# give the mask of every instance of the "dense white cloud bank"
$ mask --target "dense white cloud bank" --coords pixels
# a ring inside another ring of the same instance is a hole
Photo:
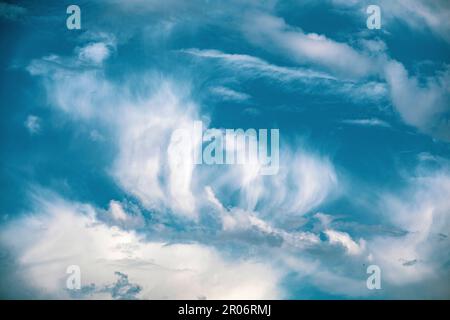
[[[1,236],[2,244],[14,250],[14,257],[24,281],[41,295],[53,298],[67,298],[74,297],[92,299],[109,299],[115,297],[109,288],[116,282],[117,271],[127,276],[129,283],[139,288],[132,297],[142,299],[197,299],[201,298],[214,299],[274,299],[282,297],[282,292],[279,286],[280,272],[263,261],[248,259],[242,261],[224,257],[220,252],[213,248],[200,244],[167,243],[149,241],[133,231],[125,231],[115,226],[110,226],[97,219],[96,209],[89,205],[67,202],[54,196],[38,195],[34,212],[2,229]],[[78,265],[81,270],[82,291],[71,291],[66,289],[66,269],[71,265]]]

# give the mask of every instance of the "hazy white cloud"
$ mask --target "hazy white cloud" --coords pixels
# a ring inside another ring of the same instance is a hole
[[[116,84],[107,80],[102,69],[86,67],[80,59],[81,53],[88,54],[83,51],[75,58],[64,58],[57,56],[49,56],[39,60],[34,60],[28,67],[30,74],[44,77],[48,98],[52,104],[74,118],[88,120],[94,119],[110,128],[116,142],[118,151],[110,169],[111,174],[122,188],[139,199],[146,208],[159,210],[172,209],[174,213],[195,219],[199,216],[191,188],[191,177],[194,166],[191,160],[190,145],[170,140],[173,132],[181,128],[192,128],[193,121],[198,119],[196,105],[191,102],[184,95],[182,86],[176,86],[173,81],[159,78],[152,75],[142,76],[138,85],[147,86],[149,94],[137,97],[129,93],[135,82]],[[94,55],[88,56],[93,59],[100,58]]]
[[[104,211],[99,210],[98,215],[102,221],[109,223],[111,225],[115,225],[127,230],[132,229],[139,229],[145,227],[145,218],[141,210],[138,205],[132,202],[128,201],[124,201],[120,202],[115,200],[110,200],[108,209]]]
[[[271,210],[280,213],[301,215],[315,208],[336,194],[338,183],[338,175],[333,165],[329,159],[303,151],[292,152],[287,150],[279,156],[282,160],[279,173],[273,176],[263,177],[258,176],[248,182],[244,189],[247,194],[247,198],[256,197],[255,192],[261,188],[261,193],[258,198],[259,202],[254,205],[259,205],[267,211]]]
[[[182,97],[182,93],[169,82],[163,82],[152,96],[140,103],[122,105],[123,114],[112,123],[116,128],[117,138],[119,150],[111,172],[121,186],[128,192],[138,197],[147,208],[161,210],[165,208],[171,208],[175,214],[181,214],[194,219],[198,217],[195,200],[192,191],[192,175],[194,168],[192,155],[194,146],[189,143],[185,143],[185,139],[178,141],[171,136],[175,130],[184,129],[191,130],[194,122],[197,118],[196,114],[197,106]]]
[[[24,124],[25,126],[32,135],[35,134],[39,133],[41,130],[41,119],[38,117],[33,115],[29,115],[26,120]]]
[[[248,212],[258,212],[263,215],[268,215],[273,218],[277,216],[302,216],[334,197],[339,195],[338,188],[339,184],[338,175],[331,161],[324,156],[320,156],[302,149],[293,151],[291,146],[286,144],[284,148],[280,150],[280,165],[277,175],[258,175],[259,164],[253,164],[226,166],[221,170],[216,170],[206,173],[209,179],[202,176],[201,181],[208,181],[207,185],[211,187],[218,199],[225,207],[229,206],[227,194],[235,194],[239,195],[238,204],[232,205]]]
[[[123,108],[128,111],[118,119],[116,131],[119,149],[111,171],[124,190],[138,197],[145,207],[162,211],[168,208],[174,213],[196,220],[203,211],[206,201],[210,202],[212,198],[205,189],[206,185],[218,191],[217,201],[222,205],[222,198],[227,199],[229,194],[235,192],[239,197],[237,207],[246,211],[260,211],[267,214],[274,210],[281,215],[303,215],[323,203],[336,193],[338,182],[337,174],[332,164],[326,157],[322,157],[300,150],[294,153],[288,145],[282,150],[280,171],[277,175],[265,176],[258,174],[259,166],[251,164],[228,166],[197,167],[193,164],[192,153],[193,145],[189,138],[179,139],[171,134],[178,129],[186,129],[187,133],[192,129],[193,121],[198,118],[196,105],[189,101],[188,96],[184,96],[181,90],[166,81],[152,96],[141,103]]]
[[[117,153],[109,172],[126,192],[138,198],[147,209],[162,211],[169,209],[172,213],[195,220],[199,217],[204,201],[204,185],[211,185],[222,190],[230,187],[236,190],[240,196],[240,205],[243,209],[253,211],[259,205],[267,212],[276,207],[283,214],[304,214],[326,200],[333,192],[337,184],[337,176],[331,163],[327,159],[312,155],[304,151],[293,152],[287,144],[283,152],[281,174],[262,178],[258,173],[258,166],[250,165],[232,166],[222,166],[214,170],[204,169],[200,170],[193,164],[192,151],[194,147],[189,139],[175,140],[172,134],[175,130],[182,129],[191,130],[194,121],[199,119],[199,106],[190,99],[190,88],[173,81],[149,74],[142,76],[137,85],[147,87],[146,94],[141,96],[132,95],[130,88],[136,84],[132,81],[118,85],[106,80],[103,71],[82,68],[76,69],[76,61],[72,63],[73,69],[62,64],[69,58],[50,56],[33,62],[28,68],[31,74],[45,77],[48,97],[56,107],[77,118],[84,119],[94,119],[109,127],[116,143]],[[247,56],[230,55],[215,51],[200,51],[193,49],[188,53],[215,57],[261,70],[273,69],[288,75],[291,71],[271,66],[259,59]],[[229,175],[235,179],[225,178]]]
[[[66,58],[54,55],[51,55],[38,59],[33,60],[27,67],[28,72],[32,75],[42,77],[50,105],[58,109],[75,118],[82,118],[87,119],[95,117],[108,111],[101,107],[105,100],[117,101],[117,96],[110,83],[105,80],[101,70],[84,66],[82,68],[81,63],[78,59]]]
[[[212,93],[220,97],[224,100],[229,100],[236,101],[240,102],[248,100],[251,98],[248,94],[241,92],[225,87],[221,86],[216,86],[218,87],[212,87],[210,90]]]
[[[87,43],[77,48],[72,57],[48,56],[32,61],[28,67],[30,74],[42,77],[50,104],[78,120],[95,122],[107,129],[108,142],[114,143],[114,154],[109,171],[119,186],[153,214],[174,214],[200,224],[202,214],[216,214],[225,234],[256,232],[264,237],[275,237],[282,240],[282,248],[273,257],[286,256],[284,263],[324,291],[349,296],[365,296],[369,294],[364,279],[357,279],[352,272],[361,269],[362,262],[371,260],[381,266],[387,283],[398,285],[413,283],[443,276],[442,264],[448,260],[448,200],[449,191],[448,174],[420,178],[407,194],[382,198],[386,203],[382,211],[389,213],[392,223],[409,234],[402,236],[381,236],[356,240],[353,234],[334,227],[331,215],[315,214],[322,224],[320,229],[328,238],[322,241],[317,233],[298,230],[288,231],[274,221],[279,215],[288,218],[306,216],[334,197],[341,187],[338,172],[329,158],[285,143],[283,147],[279,174],[275,176],[258,175],[258,165],[205,167],[194,166],[190,157],[193,146],[171,135],[175,129],[189,129],[199,117],[206,122],[207,115],[199,115],[200,106],[193,100],[190,88],[176,80],[145,73],[118,83],[108,80],[104,72],[108,59],[114,59],[115,43],[107,37],[86,35]],[[195,244],[170,244],[146,239],[130,229],[145,226],[142,214],[127,203],[112,200],[107,211],[54,198],[42,200],[33,214],[10,225],[1,234],[2,242],[13,248],[26,281],[34,287],[55,297],[67,296],[64,288],[65,266],[78,263],[82,268],[84,285],[95,283],[96,289],[85,293],[92,298],[117,298],[116,290],[141,298],[276,298],[282,296],[278,286],[280,275],[269,263],[249,259],[238,261],[231,260],[212,247]],[[405,122],[433,135],[443,136],[450,131],[442,116],[448,112],[448,75],[444,72],[424,81],[419,76],[411,76],[402,64],[389,58],[384,41],[360,40],[360,48],[287,25],[282,19],[265,14],[252,15],[242,28],[252,43],[288,58],[299,65],[312,65],[316,69],[276,65],[254,56],[210,50],[188,49],[180,52],[199,58],[213,60],[251,78],[265,77],[279,81],[314,80],[340,84],[336,92],[354,99],[380,101],[390,94],[394,106]],[[235,101],[245,101],[251,98],[247,94],[223,86],[211,88],[213,94]],[[388,127],[388,123],[376,118],[348,119],[342,122],[353,125]],[[123,6],[161,10],[167,6],[138,0]],[[170,33],[175,30],[171,21],[162,23],[157,32]],[[169,3],[184,9],[192,4],[173,1]],[[96,134],[91,134],[92,139],[102,138]],[[306,252],[312,248],[316,255]],[[370,259],[363,255],[370,252]]]
[[[425,84],[421,84],[417,78],[409,76],[407,71],[403,65],[395,61],[390,61],[385,67],[385,77],[390,89],[391,98],[393,103],[403,120],[408,124],[415,126],[424,132],[446,140],[450,140],[450,123],[447,118],[450,113],[450,108],[448,102],[450,98],[450,73],[447,69],[443,74],[439,74],[434,78],[427,78]]]
[[[379,4],[382,8],[383,18],[390,20],[399,20],[405,22],[407,25],[416,30],[429,30],[446,41],[450,43],[450,6],[447,0],[436,0],[432,1],[422,0],[410,0],[388,1],[384,0]]]
[[[253,56],[242,54],[232,54],[226,53],[216,50],[203,50],[193,48],[189,49],[181,50],[181,52],[203,58],[216,59],[226,64],[231,67],[246,73],[253,77],[268,77],[276,79],[280,81],[285,81],[314,79],[333,80],[335,78],[328,74],[323,72],[319,72],[304,68],[293,68],[280,66],[271,64],[264,60]]]
[[[365,249],[365,241],[361,238],[358,243],[353,240],[348,233],[338,231],[330,229],[323,231],[327,236],[330,243],[333,244],[337,244],[343,246],[346,250],[348,254],[352,255],[356,255],[362,253]]]
[[[345,43],[337,42],[326,37],[326,36],[313,33],[305,33],[301,29],[292,27],[286,24],[283,19],[266,14],[256,14],[248,15],[243,27],[243,32],[250,41],[260,46],[269,51],[274,51],[283,55],[291,59],[300,64],[304,64],[311,63],[315,65],[337,74],[350,77],[357,77],[366,76],[376,72],[373,62],[369,57],[353,48]]]
[[[370,77],[377,77],[386,82],[386,86],[380,83],[374,82],[356,86],[348,82],[341,88],[341,92],[351,92],[352,98],[365,97],[370,97],[381,100],[389,95],[394,107],[406,123],[416,127],[424,133],[446,140],[450,139],[448,118],[450,111],[447,101],[449,100],[449,75],[448,68],[428,78],[422,83],[415,77],[410,76],[402,63],[392,59],[385,53],[386,48],[383,42],[372,40],[359,42],[366,51],[359,51],[344,42],[338,42],[321,35],[311,33],[307,34],[300,29],[287,25],[283,19],[263,13],[251,14],[243,26],[243,31],[249,40],[268,51],[273,51],[300,64],[312,64],[329,72],[334,76],[355,78],[359,81],[366,81]]]
[[[385,104],[389,103],[389,89],[388,85],[384,82],[373,81],[363,82],[358,83],[352,82],[345,82],[333,89],[343,96],[348,97],[352,101],[359,103],[373,103],[379,105]]]
[[[108,58],[111,53],[110,50],[106,44],[101,42],[96,42],[98,43],[93,43],[89,44],[84,47],[80,48],[79,51],[78,56],[80,60],[91,63],[96,64],[101,64],[102,62]]]
[[[299,249],[303,249],[320,243],[320,240],[318,236],[310,232],[288,232],[280,228],[274,227],[269,222],[259,218],[257,212],[250,212],[237,207],[229,208],[225,208],[222,203],[218,200],[210,186],[206,186],[205,189],[208,201],[213,205],[218,212],[222,223],[222,229],[226,232],[236,235],[240,233],[243,234],[247,234],[252,231],[254,231],[263,236],[280,238],[283,242],[283,246]]]
[[[110,212],[112,217],[116,220],[123,221],[127,220],[127,215],[119,202],[112,200],[111,202],[110,200],[110,205],[109,212]]]
[[[321,262],[319,259],[307,258],[302,255],[284,254],[282,260],[286,267],[297,273],[296,274],[298,281],[303,282],[307,281],[317,287],[324,293],[333,295],[342,295],[351,298],[362,298],[367,297],[375,292],[367,289],[366,284],[366,279],[355,277],[355,274],[349,273],[352,268],[354,261],[347,256],[347,263],[343,263],[335,266],[330,266],[334,263]],[[366,261],[363,259],[356,262],[359,267]]]
[[[375,118],[371,118],[367,119],[351,119],[343,120],[342,122],[346,124],[364,126],[373,126],[386,127],[390,127],[390,124],[385,121]]]
[[[450,41],[450,6],[447,0],[435,0],[431,1],[425,0],[399,0],[395,1],[387,0],[379,0],[376,4],[380,6],[382,19],[382,28],[389,30],[390,25],[395,22],[405,23],[409,27],[417,31],[430,31],[435,35],[443,39],[448,42]],[[336,6],[344,8],[355,15],[367,16],[366,9],[369,5],[374,4],[372,0],[330,0]]]
[[[381,208],[385,213],[385,217],[395,225],[407,231],[406,235],[399,237],[376,237],[373,241],[368,243],[369,250],[373,252],[374,259],[382,269],[386,280],[397,285],[426,281],[432,279],[446,277],[445,265],[450,257],[448,251],[448,230],[450,230],[450,204],[448,200],[450,193],[450,176],[448,171],[444,170],[433,173],[420,174],[410,180],[410,188],[399,194],[388,194],[383,197],[383,204]],[[417,260],[416,264],[409,264],[404,262]]]
[[[101,33],[95,34],[91,33],[87,33],[82,36],[87,40],[96,42],[90,42],[84,46],[75,48],[74,56],[64,57],[52,54],[39,59],[33,59],[26,69],[31,75],[42,77],[50,104],[55,107],[60,109],[70,115],[77,118],[90,118],[97,117],[111,111],[113,105],[105,109],[102,105],[108,100],[118,102],[117,98],[117,90],[113,90],[112,84],[105,80],[102,68],[102,63],[109,57],[116,47],[116,42],[115,37],[109,34]]]
[[[114,294],[117,272],[122,280],[122,287],[138,286],[141,290],[133,290],[137,299],[195,299],[205,297],[209,299],[275,299],[283,296],[279,286],[280,275],[278,271],[266,264],[248,259],[241,262],[227,258],[214,248],[198,244],[184,244],[156,242],[149,241],[133,231],[126,231],[114,226],[109,226],[97,219],[97,210],[89,205],[67,202],[59,198],[37,195],[37,204],[32,214],[13,222],[2,229],[0,236],[3,244],[9,249],[13,251],[23,278],[30,287],[52,298],[71,298],[71,294],[66,288],[66,268],[71,265],[79,265],[81,269],[81,281],[85,294],[80,293],[76,297],[104,299],[121,298]],[[96,288],[108,288],[112,290],[88,290],[93,285]]]

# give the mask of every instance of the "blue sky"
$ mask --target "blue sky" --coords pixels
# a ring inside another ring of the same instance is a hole
[[[34,1],[0,2],[0,135],[1,143],[0,246],[0,297],[19,298],[260,299],[347,299],[450,298],[450,201],[450,84],[450,8],[446,1],[401,0],[397,1],[217,1],[211,0],[177,1]],[[277,175],[261,176],[249,165],[177,165],[176,159],[189,157],[173,148],[171,133],[190,126],[199,119],[209,128],[280,129],[280,169]],[[71,265],[80,266],[82,290],[71,291],[66,288],[66,268]],[[66,7],[75,3],[81,8],[81,30],[66,29]],[[366,8],[371,3],[381,7],[381,29],[368,30]],[[367,290],[368,265],[378,265],[381,270],[381,290]]]

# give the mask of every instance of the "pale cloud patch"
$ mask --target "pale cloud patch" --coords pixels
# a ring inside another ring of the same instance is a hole
[[[210,89],[211,93],[220,97],[224,100],[238,101],[239,102],[245,101],[250,99],[251,98],[248,94],[241,92],[225,87],[221,86],[216,86],[218,87],[213,87]]]
[[[357,255],[362,253],[365,249],[365,243],[364,239],[360,239],[358,243],[353,240],[348,233],[338,231],[330,229],[328,229],[323,232],[327,235],[330,244],[335,244],[343,246],[349,255]]]
[[[41,119],[38,117],[33,115],[29,115],[26,120],[24,124],[26,128],[27,128],[31,135],[38,134],[41,130]]]
[[[283,82],[287,81],[312,79],[333,80],[335,78],[328,74],[323,72],[319,72],[304,68],[293,68],[280,66],[273,64],[254,56],[243,54],[231,54],[216,50],[203,50],[194,48],[181,50],[180,52],[192,55],[197,57],[209,59],[216,59],[226,64],[232,68],[246,73],[252,77],[267,77],[276,79]]]
[[[89,44],[84,47],[80,48],[79,51],[78,56],[80,60],[90,63],[96,64],[100,64],[110,56],[110,50],[106,44],[101,42],[96,42],[98,43],[93,43]]]
[[[443,73],[439,74],[435,77],[426,79],[424,84],[421,84],[417,78],[410,76],[404,66],[396,61],[391,61],[385,67],[385,74],[386,80],[390,88],[390,93],[392,101],[403,120],[408,124],[412,125],[420,129],[421,131],[446,140],[450,140],[450,123],[448,119],[450,112],[448,103],[450,96],[450,74],[448,70]]]
[[[350,119],[344,120],[341,122],[347,124],[352,125],[363,126],[367,126],[374,127],[372,126],[384,127],[388,128],[391,127],[390,124],[383,120],[376,118],[371,118],[367,119]]]
[[[109,211],[114,220],[124,221],[127,220],[127,215],[119,202],[112,200],[110,203]]]
[[[27,67],[28,72],[32,75],[42,77],[49,102],[52,106],[62,111],[75,118],[90,119],[102,114],[107,110],[100,108],[106,99],[116,100],[116,95],[111,84],[104,79],[101,71],[91,68],[79,69],[81,63],[78,59],[64,58],[54,55],[50,55],[39,59],[33,60]]]

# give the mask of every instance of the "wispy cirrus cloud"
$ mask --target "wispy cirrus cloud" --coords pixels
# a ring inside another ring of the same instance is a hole
[[[448,102],[450,99],[450,73],[448,68],[434,77],[428,77],[422,84],[417,77],[411,76],[403,65],[395,61],[391,61],[385,67],[385,77],[390,89],[391,100],[402,118],[406,123],[414,126],[423,132],[447,141],[450,141],[450,122],[447,120],[450,115],[450,108]]]
[[[280,174],[263,178],[256,174],[255,168],[246,165],[233,167],[223,166],[217,169],[199,168],[195,166],[191,157],[194,146],[189,144],[179,144],[173,140],[172,134],[176,129],[185,128],[190,131],[195,120],[200,118],[199,112],[200,106],[191,99],[189,87],[171,79],[166,79],[147,73],[137,80],[118,84],[107,80],[101,66],[95,65],[87,68],[83,65],[78,64],[80,56],[62,58],[58,56],[45,57],[41,60],[34,60],[28,67],[30,73],[44,78],[48,97],[54,106],[71,116],[84,121],[97,120],[110,129],[113,135],[117,152],[109,170],[111,175],[122,188],[130,194],[138,198],[145,208],[162,212],[169,210],[175,214],[195,220],[200,217],[205,199],[204,188],[207,184],[222,189],[231,188],[239,194],[238,200],[243,209],[253,210],[258,207],[267,212],[276,207],[284,214],[304,214],[328,199],[334,192],[338,184],[337,174],[330,160],[302,150],[296,150],[288,144],[282,149],[283,161]],[[215,57],[240,64],[248,65],[249,69],[265,72],[273,68],[255,57],[236,55],[230,55],[215,51],[202,51],[194,50],[189,53]],[[144,95],[134,95],[131,88],[136,85],[147,87]],[[69,67],[62,65],[60,61],[69,61]],[[201,179],[193,179],[193,175],[198,175]],[[76,82],[69,86],[66,82]]]
[[[352,119],[342,120],[342,123],[349,124],[349,125],[368,126],[375,126],[384,127],[388,128],[391,127],[388,122],[375,118],[370,118],[368,119]]]
[[[306,64],[311,63],[344,77],[360,77],[369,75],[375,73],[376,69],[371,59],[363,53],[356,50],[347,44],[342,42],[338,42],[328,38],[326,36],[313,33],[305,33],[300,29],[287,25],[283,19],[270,15],[262,13],[248,15],[243,28],[243,32],[249,41],[265,48],[266,50],[278,52],[291,59],[299,64]]]
[[[404,133],[392,119],[392,110],[406,123],[433,137],[445,137],[448,93],[447,68],[435,68],[426,77],[401,59],[410,55],[392,51],[383,35],[371,39],[365,32],[343,36],[323,26],[320,32],[311,31],[316,24],[281,15],[279,3],[232,1],[236,6],[220,3],[174,1],[164,4],[141,0],[106,4],[111,11],[94,25],[112,33],[86,32],[66,44],[76,46],[71,54],[50,52],[29,62],[26,70],[44,91],[47,104],[59,115],[50,121],[39,113],[46,126],[46,137],[59,133],[63,142],[76,130],[76,138],[67,149],[76,149],[65,161],[74,169],[83,161],[98,165],[97,152],[91,160],[83,151],[101,144],[108,152],[100,167],[85,172],[92,177],[104,170],[117,193],[110,194],[95,177],[89,201],[100,207],[39,193],[26,217],[8,218],[0,231],[2,248],[7,248],[7,262],[1,264],[2,270],[15,269],[21,293],[37,290],[35,297],[68,298],[256,298],[303,297],[317,297],[317,291],[335,297],[448,297],[448,291],[440,282],[448,276],[447,173],[443,171],[411,177],[384,176],[375,182],[370,176],[379,170],[404,173],[406,169],[389,167],[391,152],[381,153],[379,163],[360,156],[371,151],[371,144],[364,143],[368,152],[346,135],[349,126],[364,126],[366,131],[390,127],[396,130],[382,130],[390,139],[379,141],[375,135],[372,143],[399,151],[407,139],[421,152],[418,159],[431,168],[445,166],[446,148],[442,143],[416,135],[403,139]],[[252,106],[246,110],[256,125],[282,126],[280,169],[277,176],[260,177],[258,164],[237,166],[195,166],[189,158],[193,145],[171,136],[175,129],[189,129],[195,120],[218,123],[242,123],[232,109],[218,111],[210,107],[220,100]],[[80,263],[85,281],[79,295],[64,290],[65,265]],[[382,266],[382,292],[367,291],[365,266],[373,263]],[[348,180],[344,172],[371,182],[363,191]],[[297,114],[276,113],[278,104],[299,109]],[[70,175],[65,163],[54,171],[63,176]],[[31,113],[27,110],[18,117],[20,130],[24,131],[23,117]],[[394,178],[408,185],[405,189],[395,189]],[[351,28],[359,31],[360,25],[349,19]],[[203,42],[214,29],[214,41]],[[79,197],[85,191],[73,190],[73,199]],[[364,172],[351,166],[364,162]],[[31,88],[40,103],[43,94]],[[340,130],[325,125],[338,123]],[[1,278],[9,278],[10,273],[5,271]]]
[[[450,223],[449,208],[447,198],[450,194],[450,176],[447,168],[431,172],[417,172],[410,180],[410,185],[404,190],[398,194],[384,194],[382,205],[386,213],[386,218],[390,220],[396,225],[407,231],[403,237],[376,237],[370,245],[375,257],[385,272],[385,276],[389,281],[398,285],[425,281],[443,276],[447,271],[445,265],[449,258],[448,251],[444,249],[448,244],[448,232]],[[448,290],[448,287],[436,287],[436,293],[440,290]],[[420,261],[413,264],[404,261],[415,261]]]
[[[411,76],[403,64],[391,58],[385,53],[385,49],[374,51],[366,46],[367,52],[359,50],[344,42],[339,42],[322,35],[312,33],[308,34],[287,24],[283,19],[266,13],[254,13],[249,16],[247,23],[243,25],[243,32],[249,40],[268,51],[277,53],[298,63],[299,65],[309,63],[325,70],[339,79],[347,78],[364,83],[370,78],[375,77],[386,83],[392,104],[405,122],[417,128],[424,133],[448,141],[449,123],[447,118],[450,111],[447,101],[449,100],[448,81],[448,68],[438,71],[424,82],[420,82],[415,76]]]
[[[250,100],[251,96],[245,93],[237,91],[234,90],[223,86],[219,86],[215,87],[212,87],[210,90],[213,94],[218,96],[224,100],[241,101],[239,102]]]
[[[314,71],[306,68],[291,68],[279,66],[271,64],[264,60],[253,56],[242,54],[232,54],[210,49],[204,50],[194,48],[181,50],[180,52],[203,58],[217,59],[222,61],[237,69],[240,69],[255,77],[270,77],[278,79],[281,81],[288,81],[304,79],[321,79],[330,80],[334,79],[331,75],[321,72]]]

